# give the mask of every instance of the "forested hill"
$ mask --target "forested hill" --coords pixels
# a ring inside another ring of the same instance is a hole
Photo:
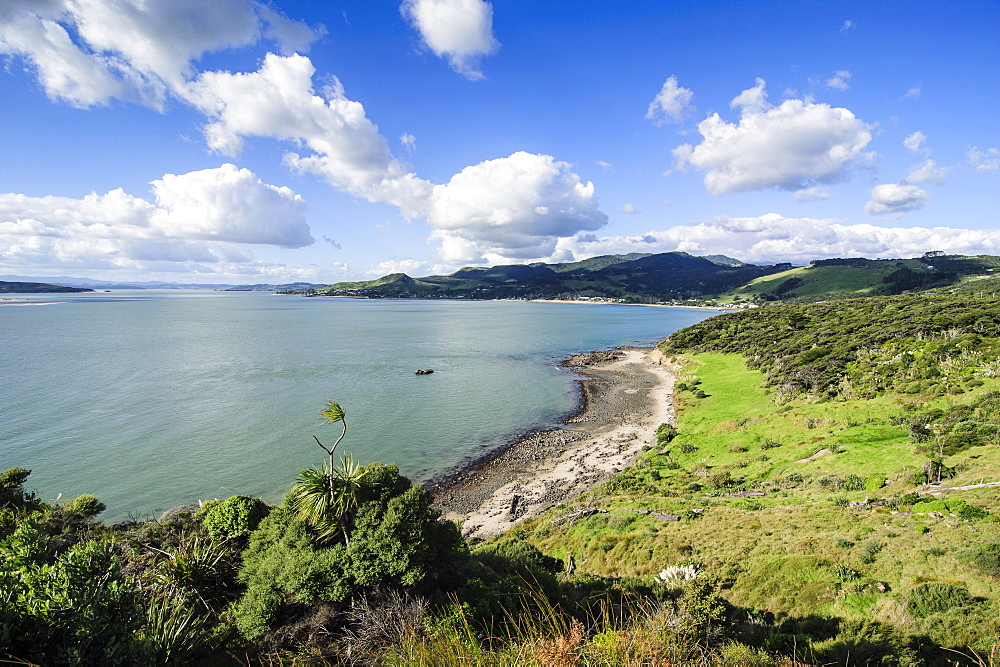
[[[777,304],[714,317],[675,333],[661,344],[664,352],[705,351],[735,353],[748,357],[748,366],[762,370],[768,382],[785,393],[850,394],[854,397],[869,397],[890,387],[914,394],[936,389],[953,393],[974,380],[972,371],[985,352],[996,356],[1000,329],[1000,297],[962,294],[879,297],[808,304]]]
[[[399,273],[368,281],[339,283],[308,293],[318,296],[349,296],[375,298],[473,298],[477,299],[522,298],[534,299],[545,298],[592,298],[642,302],[710,297],[727,292],[755,279],[793,268],[790,264],[759,266],[722,256],[697,257],[681,252],[655,254],[606,255],[572,263],[514,265],[463,268],[451,274],[415,278]]]
[[[27,282],[12,282],[0,281],[0,293],[64,293],[93,292],[93,289],[62,286],[43,283]]]
[[[1000,291],[1000,278],[993,273],[1000,268],[1000,257],[986,256],[970,257],[931,252],[914,259],[829,258],[813,260],[808,266],[794,267],[790,264],[755,265],[722,255],[698,257],[682,252],[651,254],[606,255],[569,263],[465,267],[451,274],[414,278],[400,272],[369,281],[343,282],[316,289],[296,287],[284,291],[313,296],[345,296],[369,298],[528,299],[588,299],[640,303],[671,303],[696,301],[699,305],[756,304],[772,302],[804,302],[945,290],[988,293]]]

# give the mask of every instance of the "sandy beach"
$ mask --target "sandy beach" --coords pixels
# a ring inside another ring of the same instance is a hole
[[[466,537],[490,537],[530,517],[537,516],[567,499],[605,481],[628,466],[645,445],[655,443],[655,430],[661,423],[673,421],[672,391],[674,379],[671,369],[659,362],[663,356],[654,348],[622,348],[617,350],[577,355],[565,363],[581,375],[582,408],[561,427],[534,433],[513,443],[491,456],[465,467],[434,485],[435,503],[445,519],[462,521]]]

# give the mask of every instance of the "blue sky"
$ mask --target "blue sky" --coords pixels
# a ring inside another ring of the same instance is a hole
[[[1000,3],[993,1],[899,2],[660,2],[405,0],[398,2],[204,0],[5,0],[0,12],[0,275],[71,276],[116,280],[237,283],[354,280],[403,271],[415,276],[449,272],[466,265],[571,261],[606,253],[686,251],[696,255],[723,254],[760,263],[838,256],[911,257],[930,251],[1000,254],[997,206],[1000,189]]]

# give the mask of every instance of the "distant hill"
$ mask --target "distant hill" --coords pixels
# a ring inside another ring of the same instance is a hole
[[[393,274],[371,281],[337,283],[326,288],[307,291],[313,296],[350,296],[374,298],[459,298],[486,299],[509,298],[545,299],[602,299],[629,302],[657,302],[704,298],[732,290],[758,278],[790,269],[792,265],[759,266],[722,256],[709,258],[697,257],[681,252],[653,254],[605,255],[577,262],[554,264],[505,265],[489,267],[466,267],[451,274],[413,278],[405,274]]]
[[[32,282],[12,282],[0,281],[0,293],[66,293],[93,292],[93,289],[62,286],[44,283]]]
[[[294,291],[307,290],[322,287],[324,285],[302,282],[294,282],[296,283],[278,284],[263,284],[241,285],[236,285],[223,288],[217,288],[221,291]]]
[[[932,290],[976,290],[994,292],[1000,285],[1000,276],[992,276],[1000,267],[1000,258],[991,256],[963,256],[928,253],[921,257],[913,259],[891,259],[839,258],[816,260],[806,267],[793,268],[783,272],[758,278],[723,295],[724,300],[736,300],[809,302],[833,299],[896,294]]]

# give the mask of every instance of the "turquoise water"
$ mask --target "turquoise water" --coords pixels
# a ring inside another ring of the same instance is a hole
[[[337,400],[347,412],[348,433],[339,450],[363,461],[395,462],[414,481],[424,482],[498,446],[526,430],[553,425],[574,408],[579,395],[572,375],[558,367],[558,361],[572,353],[633,344],[653,344],[675,330],[714,314],[707,310],[513,302],[320,299],[253,293],[163,290],[38,296],[70,300],[45,306],[0,305],[0,407],[0,470],[19,465],[34,470],[28,484],[44,498],[92,493],[108,505],[105,520],[145,517],[182,503],[242,493],[277,502],[301,468],[323,462],[325,455],[312,436],[332,445],[341,428],[320,422],[318,413],[328,400]],[[417,368],[434,368],[433,375],[414,376]]]

